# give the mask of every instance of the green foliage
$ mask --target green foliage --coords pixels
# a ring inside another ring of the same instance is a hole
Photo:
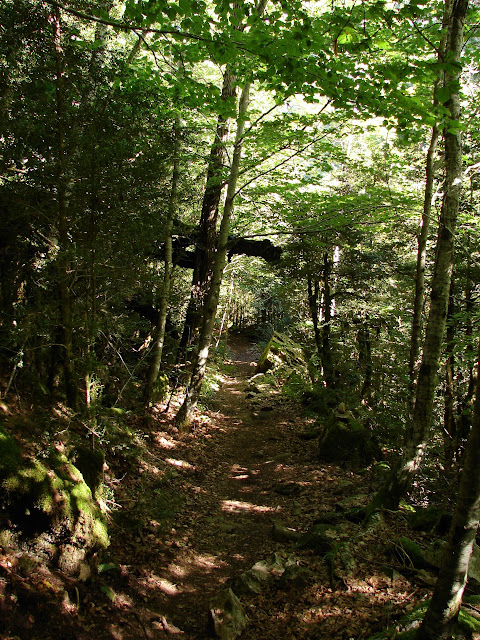
[[[0,426],[0,474],[3,476],[7,475],[14,470],[18,466],[20,458],[20,453],[19,448],[14,439]]]

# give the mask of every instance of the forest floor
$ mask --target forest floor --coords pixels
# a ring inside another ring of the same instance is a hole
[[[57,572],[38,567],[25,571],[13,555],[0,555],[0,582],[17,595],[8,606],[0,603],[0,611],[11,618],[4,639],[107,640],[163,639],[177,636],[186,640],[202,640],[210,636],[207,627],[209,601],[259,561],[290,562],[307,570],[291,581],[281,579],[281,570],[272,570],[272,579],[258,592],[240,598],[249,622],[241,637],[245,640],[276,639],[361,640],[397,621],[427,596],[427,585],[416,583],[407,563],[394,555],[395,540],[410,533],[404,517],[389,513],[372,529],[342,517],[352,507],[366,504],[378,481],[368,470],[319,462],[318,440],[304,440],[299,436],[313,419],[305,416],[300,404],[279,394],[257,409],[247,402],[245,388],[259,354],[245,338],[233,336],[229,345],[228,373],[218,375],[218,388],[189,433],[180,433],[173,425],[173,412],[131,416],[133,430],[144,444],[142,457],[112,459],[106,476],[115,491],[116,510],[110,513],[111,544],[102,561],[100,576],[84,583],[69,582]],[[332,569],[321,552],[297,546],[274,531],[274,523],[304,533],[318,520],[333,518],[338,526],[338,543],[347,542],[353,563],[348,570]]]

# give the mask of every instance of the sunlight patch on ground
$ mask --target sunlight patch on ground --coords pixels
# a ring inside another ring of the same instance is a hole
[[[246,467],[243,467],[235,463],[231,468],[230,472],[230,478],[234,480],[251,480],[260,474],[261,470],[257,468],[255,469],[250,469]]]
[[[245,558],[245,556],[241,554],[234,554],[230,556],[233,559],[237,561],[243,561]]]
[[[225,562],[221,561],[216,556],[209,554],[196,554],[193,558],[193,564],[196,566],[210,571],[214,569],[219,569],[223,566],[225,566]]]
[[[203,487],[197,486],[190,486],[190,490],[192,493],[199,494],[207,494],[207,490]]]
[[[188,574],[189,573],[184,566],[180,566],[179,564],[172,563],[168,565],[168,567],[169,573],[173,576],[177,578],[185,578]]]
[[[160,448],[167,449],[171,449],[176,448],[177,444],[171,437],[160,434],[156,434],[155,439],[156,443]]]
[[[158,475],[163,472],[156,466],[149,463],[144,460],[143,459],[140,463],[140,467],[139,471],[142,473],[146,471],[154,475]]]
[[[275,508],[262,505],[256,505],[251,503],[238,500],[222,500],[221,505],[222,511],[229,513],[249,512],[264,513],[271,512],[275,511]]]
[[[171,596],[178,595],[181,591],[177,586],[177,585],[164,578],[162,578],[154,574],[151,574],[139,583],[146,589],[156,589],[161,591],[167,595]]]
[[[231,470],[232,473],[243,472],[247,472],[248,470],[249,469],[236,463],[232,465]]]
[[[121,608],[132,608],[134,605],[133,599],[129,596],[125,594],[121,593],[116,593],[115,596],[115,600],[114,602],[116,607]]]
[[[194,584],[186,583],[185,580],[190,576],[198,574],[208,574],[221,569],[228,565],[226,562],[215,555],[209,554],[196,553],[189,550],[184,552],[180,552],[175,561],[169,564],[167,568],[174,582],[162,578],[162,585],[156,585],[156,588],[171,596],[177,595],[179,593],[196,593],[196,588]],[[182,586],[176,584],[177,579]],[[149,584],[145,586],[154,586]]]
[[[169,459],[165,459],[165,462],[169,464],[178,468],[183,468],[193,470],[195,469],[195,467],[189,463],[183,460],[179,460],[170,458]]]

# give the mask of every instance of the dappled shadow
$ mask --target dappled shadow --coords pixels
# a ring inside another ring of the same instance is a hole
[[[259,561],[269,560],[275,552],[309,571],[306,581],[289,584],[276,579],[259,593],[241,596],[250,621],[242,637],[248,640],[288,638],[330,640],[364,638],[397,619],[410,604],[412,592],[417,600],[424,592],[399,575],[386,574],[386,550],[391,540],[392,527],[369,534],[358,524],[343,520],[336,546],[350,542],[357,564],[354,576],[335,576],[323,553],[307,548],[296,548],[294,542],[276,537],[274,531],[276,523],[302,533],[319,519],[337,517],[342,511],[366,501],[369,478],[345,467],[319,463],[315,441],[304,442],[298,435],[308,422],[294,402],[279,395],[271,411],[255,413],[245,397],[246,379],[254,373],[252,345],[235,339],[230,364],[236,369],[219,377],[219,388],[215,398],[216,410],[205,411],[196,422],[192,433],[182,434],[173,426],[172,414],[157,414],[151,419],[134,417],[134,433],[144,443],[143,456],[132,457],[127,468],[119,464],[114,507],[110,516],[111,546],[102,559],[98,576],[86,583],[57,584],[52,578],[43,577],[31,583],[48,595],[30,610],[27,597],[21,599],[21,607],[11,604],[18,621],[17,630],[24,624],[26,637],[39,639],[113,640],[164,639],[175,635],[188,640],[206,640],[209,599]],[[41,635],[35,619],[52,614],[55,636]],[[405,523],[395,522],[395,534],[400,536]],[[45,583],[57,589],[56,596]],[[294,485],[295,493],[284,491]]]

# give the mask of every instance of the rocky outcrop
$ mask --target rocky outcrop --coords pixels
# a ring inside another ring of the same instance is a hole
[[[16,547],[20,541],[25,542],[49,563],[59,568],[69,576],[82,579],[89,577],[95,564],[97,553],[108,546],[109,542],[105,518],[92,492],[79,469],[59,450],[46,451],[44,458],[40,459],[20,449],[13,438],[4,431],[0,431],[0,482],[2,486],[1,506],[4,516],[0,524],[0,543],[6,548]],[[89,477],[94,494],[100,483],[93,473]]]

